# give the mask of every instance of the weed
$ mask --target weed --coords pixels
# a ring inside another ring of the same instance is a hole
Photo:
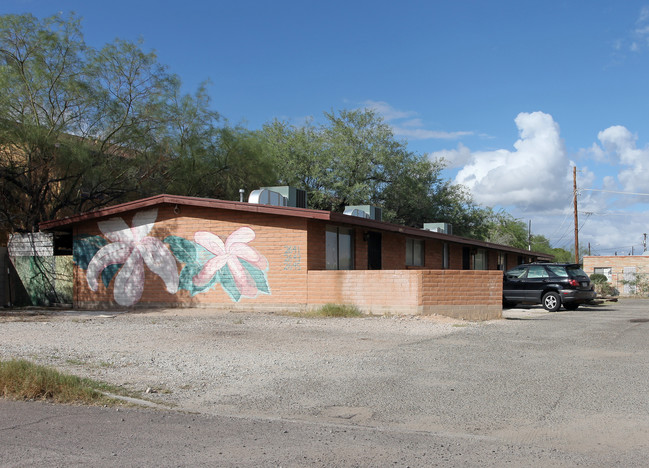
[[[352,305],[336,304],[331,304],[326,304],[313,311],[310,315],[316,317],[360,317],[364,315],[358,307]]]
[[[54,369],[34,364],[25,360],[12,360],[8,361],[0,361],[0,397],[30,400],[49,400],[61,403],[108,404],[117,404],[117,401],[102,394],[101,391],[109,391],[113,393],[119,393],[119,389],[99,382],[71,375],[63,374]]]
[[[87,364],[85,363],[87,362],[76,359],[74,359],[70,358],[65,360],[66,364],[78,366],[81,366]]]

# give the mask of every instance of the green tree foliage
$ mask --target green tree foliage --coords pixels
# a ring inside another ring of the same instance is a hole
[[[188,95],[175,97],[170,105],[169,114],[171,118],[161,151],[169,157],[164,179],[158,183],[165,187],[166,192],[174,194],[225,199],[238,199],[240,188],[249,191],[265,185],[273,185],[275,181],[274,169],[268,158],[264,157],[261,141],[258,134],[247,130],[239,126],[219,126],[219,116],[217,112],[210,110],[210,99],[203,84],[194,96]]]
[[[144,54],[134,45],[119,41],[96,52],[85,45],[77,18],[54,16],[41,21],[30,15],[8,15],[0,17],[0,116],[0,222],[5,229],[28,230],[35,228],[40,221],[112,203],[135,192],[146,175],[138,158],[146,149],[156,126],[160,98],[174,82],[174,78],[164,73],[152,54]]]
[[[375,112],[365,109],[325,113],[325,123],[317,126],[310,122],[298,127],[277,120],[264,126],[261,132],[266,152],[276,167],[278,183],[296,186],[309,191],[309,203],[312,208],[341,211],[348,205],[371,204],[383,207],[383,220],[419,227],[425,222],[452,222],[456,234],[483,238],[487,232],[486,220],[489,211],[475,205],[466,190],[441,178],[443,161],[435,161],[408,151],[405,144],[396,140],[390,128]]]
[[[486,240],[494,243],[506,245],[526,250],[529,246],[528,233],[528,227],[526,223],[520,220],[515,219],[509,214],[501,210],[498,212],[492,212],[490,218],[490,224]]]
[[[0,15],[0,177],[0,230],[36,230],[39,222],[153,194],[168,192],[177,194],[223,198],[238,198],[238,188],[251,189],[274,183],[273,168],[264,158],[259,136],[242,128],[219,125],[219,114],[210,109],[210,100],[203,85],[193,96],[180,93],[180,80],[159,63],[155,55],[143,51],[140,44],[117,39],[99,49],[88,47],[83,40],[80,22],[76,17],[55,16],[40,20],[31,15]]]

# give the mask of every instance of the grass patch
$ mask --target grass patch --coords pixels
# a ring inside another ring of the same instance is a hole
[[[29,400],[46,400],[61,403],[104,404],[122,404],[116,400],[103,395],[102,391],[114,393],[123,393],[119,388],[91,380],[61,373],[56,370],[35,364],[25,360],[12,360],[8,361],[0,361],[0,396],[5,398]]]
[[[351,305],[335,304],[326,304],[311,312],[306,315],[316,317],[360,317],[365,316],[358,307]]]

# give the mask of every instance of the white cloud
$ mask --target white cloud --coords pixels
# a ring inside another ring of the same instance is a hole
[[[373,110],[382,116],[385,121],[390,125],[395,136],[408,138],[415,140],[438,139],[456,139],[465,136],[472,135],[473,131],[444,131],[427,129],[421,119],[417,117],[417,112],[399,110],[393,107],[385,101],[378,101],[368,100],[363,103],[363,106]]]
[[[443,159],[446,163],[446,167],[451,168],[456,168],[463,167],[471,161],[472,155],[470,149],[461,143],[459,143],[457,149],[451,150],[444,150],[431,153],[429,156],[432,160],[436,160]]]
[[[385,121],[389,121],[396,120],[413,117],[417,115],[417,113],[413,111],[403,111],[396,109],[386,102],[384,101],[378,101],[368,100],[363,103],[365,108],[369,108],[382,115]]]
[[[603,148],[603,151],[619,165],[624,166],[624,168],[618,172],[617,178],[621,186],[623,191],[634,192],[649,192],[649,148],[637,148],[637,136],[631,133],[626,127],[620,126],[612,126],[598,133],[598,138]]]
[[[455,139],[473,134],[473,132],[465,131],[448,132],[442,131],[429,130],[421,128],[407,128],[396,126],[392,126],[393,131],[396,136],[400,136],[419,140],[420,139]]]
[[[645,6],[641,10],[636,23],[636,27],[632,34],[633,38],[630,48],[633,52],[638,52],[649,45],[649,7]]]
[[[457,174],[455,182],[468,186],[477,202],[489,206],[513,206],[538,210],[546,210],[565,205],[572,195],[572,177],[570,171],[570,162],[567,158],[563,142],[560,137],[559,127],[551,115],[540,112],[520,113],[515,120],[520,137],[514,144],[515,152],[504,149],[485,152],[477,152],[467,155],[467,148],[459,146],[457,150],[446,152],[445,156],[457,162],[465,160],[466,164]],[[443,156],[442,152],[432,154]]]

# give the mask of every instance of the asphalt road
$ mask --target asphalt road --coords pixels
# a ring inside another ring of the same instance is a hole
[[[258,405],[239,414],[197,414],[169,410],[80,407],[0,400],[0,466],[399,466],[648,466],[649,458],[649,300],[626,300],[569,312],[548,313],[540,308],[507,310],[505,320],[458,327],[450,334],[413,339],[377,339],[365,333],[345,350],[356,355],[354,374],[335,379],[310,374],[307,383],[294,381],[272,405]],[[317,401],[319,393],[311,390],[314,385],[322,387],[323,402]]]

